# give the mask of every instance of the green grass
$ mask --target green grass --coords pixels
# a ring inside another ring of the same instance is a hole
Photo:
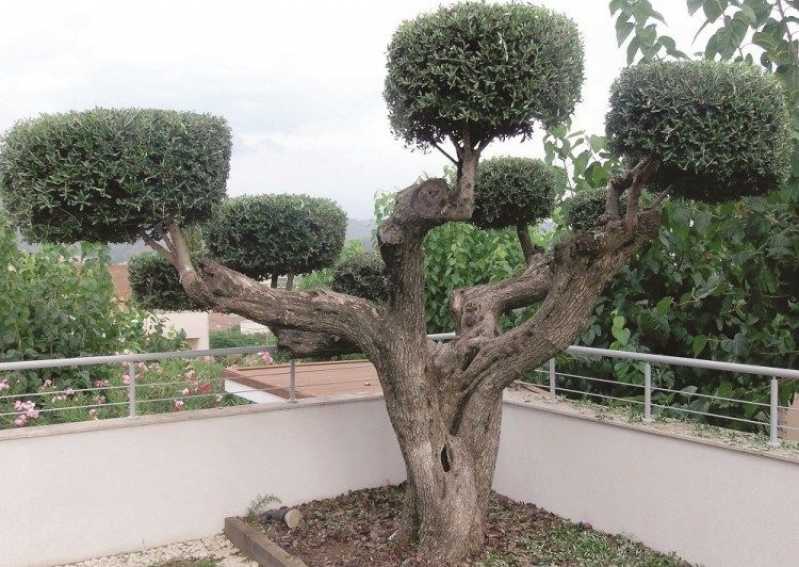
[[[685,562],[674,556],[667,556],[653,551],[640,544],[620,536],[614,536],[583,528],[578,525],[569,524],[555,527],[551,530],[523,541],[520,549],[500,554],[493,553],[479,564],[485,567],[521,567],[529,565],[545,565],[595,567],[621,566],[628,567],[685,567]]]

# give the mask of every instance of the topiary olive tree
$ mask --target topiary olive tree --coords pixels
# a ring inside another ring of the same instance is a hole
[[[645,67],[628,70],[614,88],[609,134],[628,169],[608,184],[604,210],[588,230],[576,230],[560,239],[551,251],[535,250],[523,271],[506,280],[454,291],[451,304],[457,338],[445,345],[427,339],[424,308],[424,237],[430,230],[448,222],[471,221],[475,207],[475,186],[480,156],[492,140],[529,135],[536,125],[550,126],[570,116],[579,97],[583,73],[581,38],[570,19],[528,4],[490,4],[467,2],[438,10],[402,24],[389,45],[385,95],[393,129],[409,146],[438,147],[458,166],[454,187],[441,179],[426,179],[398,192],[392,212],[378,229],[378,249],[384,262],[385,300],[378,303],[332,290],[292,291],[271,288],[240,272],[210,260],[193,262],[183,235],[181,209],[165,198],[153,222],[167,225],[162,243],[149,237],[150,245],[177,267],[184,290],[196,300],[281,329],[280,344],[300,355],[355,349],[366,354],[377,369],[390,418],[406,463],[407,495],[402,537],[417,543],[426,559],[438,564],[459,561],[480,546],[498,449],[504,387],[569,346],[589,319],[595,301],[616,272],[659,232],[663,194],[655,196],[650,207],[639,206],[642,188],[655,184],[681,195],[689,179],[719,180],[715,195],[759,194],[785,178],[787,145],[753,143],[744,159],[729,150],[745,147],[756,131],[762,139],[783,140],[787,128],[785,106],[776,82],[750,69],[699,64],[659,64],[654,72]],[[18,200],[33,189],[52,193],[46,203],[64,191],[64,184],[39,185],[36,160],[10,160],[4,155],[44,152],[31,137],[25,148],[3,149],[2,192]],[[104,219],[104,198],[75,187],[86,196],[78,223],[87,230]],[[104,170],[103,177],[126,194],[128,178],[117,175],[116,161],[95,161],[89,151],[86,168]],[[507,331],[501,327],[501,317],[511,309],[536,305],[535,315]],[[631,107],[662,109],[645,122],[620,118]],[[737,125],[740,109],[748,111],[747,128],[724,128],[724,144],[707,124]],[[191,171],[204,160],[188,152],[178,166]],[[34,223],[56,218],[37,206],[29,208]],[[73,175],[53,158],[52,179]],[[637,76],[649,81],[641,91],[626,85]],[[222,128],[213,147],[221,147],[229,134]],[[624,219],[619,214],[619,195],[627,195]],[[213,184],[208,185],[208,200],[218,200]],[[758,108],[767,101],[772,110]],[[151,225],[138,224],[145,233]]]
[[[216,209],[213,220],[204,227],[205,242],[211,256],[227,266],[257,280],[272,278],[272,287],[276,287],[278,276],[288,275],[288,289],[292,289],[293,275],[307,273],[333,265],[344,246],[347,216],[332,200],[301,195],[270,195],[228,198]]]

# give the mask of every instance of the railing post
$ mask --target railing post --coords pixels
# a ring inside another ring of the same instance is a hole
[[[292,358],[290,362],[290,374],[289,397],[289,402],[296,403],[296,367],[295,360]]]
[[[652,373],[651,363],[647,362],[644,368],[644,416],[643,421],[646,423],[653,423],[652,414]]]
[[[772,377],[770,387],[770,437],[768,446],[772,448],[777,448],[781,446],[781,443],[779,437],[779,381],[777,377]]]
[[[556,398],[556,387],[557,389],[556,380],[556,363],[555,358],[549,359],[549,390],[551,395],[553,399]]]
[[[129,417],[136,417],[136,371],[135,364],[131,362],[132,363],[128,363],[128,374],[129,378],[128,391],[128,409]]]

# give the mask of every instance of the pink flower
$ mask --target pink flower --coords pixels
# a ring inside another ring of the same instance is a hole
[[[190,391],[188,388],[186,388],[182,390],[182,394],[185,396],[189,395]]]
[[[123,374],[122,380],[124,385],[130,385],[131,383],[131,378],[129,374],[125,373],[126,374]]]
[[[273,359],[271,355],[268,351],[266,351],[259,354],[262,361],[266,364],[273,364]]]
[[[17,417],[14,421],[15,426],[20,427],[25,426],[27,422],[27,418],[23,415]]]
[[[1,392],[5,390],[10,389],[10,385],[8,383],[7,379],[2,379],[4,380],[0,380],[0,392]]]
[[[69,387],[65,389],[65,395],[70,396],[74,394],[74,390],[71,388]]]
[[[176,411],[180,411],[184,406],[184,402],[181,400],[175,400],[174,405]]]

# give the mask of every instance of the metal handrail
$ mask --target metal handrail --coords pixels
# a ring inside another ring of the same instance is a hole
[[[596,358],[612,358],[644,362],[644,386],[635,385],[644,389],[644,421],[652,422],[652,407],[663,407],[652,402],[652,392],[662,390],[652,384],[652,364],[658,364],[730,372],[770,377],[770,404],[761,404],[770,408],[770,419],[768,424],[770,431],[769,446],[776,447],[780,446],[779,429],[786,427],[779,424],[779,411],[784,408],[779,405],[779,379],[799,379],[799,370],[708,360],[579,346],[571,346],[564,351],[569,355]],[[185,359],[269,352],[274,353],[277,347],[253,346],[187,351],[115,355],[8,362],[0,362],[0,372],[53,368],[89,366],[108,364],[127,364],[131,382],[127,387],[129,392],[129,416],[136,416],[136,373],[135,363],[180,358]],[[557,386],[557,377],[565,375],[556,371],[555,359],[548,362],[549,390],[553,397],[560,391],[573,392]],[[289,389],[291,402],[296,401],[295,360],[291,359],[289,371],[290,379]],[[447,341],[456,338],[456,334],[451,332],[427,335],[432,341]]]

